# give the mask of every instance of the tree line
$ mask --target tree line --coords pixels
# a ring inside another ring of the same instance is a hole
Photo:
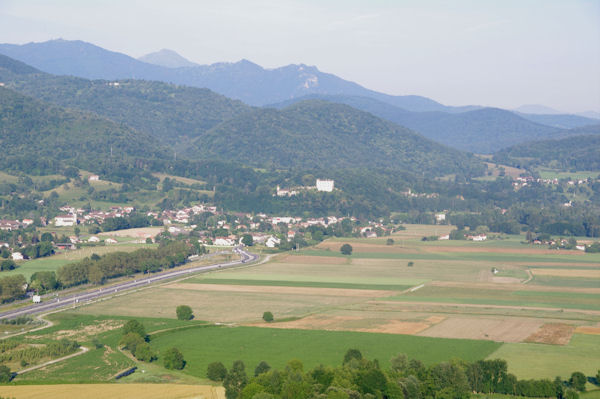
[[[525,397],[569,399],[579,398],[578,392],[585,391],[586,375],[575,371],[567,382],[558,377],[554,380],[544,379],[519,380],[515,375],[508,373],[506,361],[500,359],[490,360],[481,360],[471,363],[456,359],[427,366],[417,359],[409,359],[403,353],[391,359],[391,368],[387,370],[383,369],[377,360],[366,360],[358,349],[349,349],[345,355],[342,366],[334,367],[319,366],[311,370],[304,370],[303,364],[298,360],[291,360],[283,370],[274,370],[265,362],[261,362],[254,371],[254,375],[249,377],[242,361],[235,361],[229,372],[221,362],[211,363],[207,369],[207,377],[215,381],[223,381],[227,399],[270,399],[283,398],[364,399],[384,398],[389,399],[469,399],[473,393],[491,394],[495,393]]]

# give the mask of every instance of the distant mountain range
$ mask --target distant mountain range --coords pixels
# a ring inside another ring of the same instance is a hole
[[[192,62],[188,60],[172,50],[167,49],[163,49],[156,52],[151,53],[138,58],[141,61],[147,63],[170,68],[191,67],[199,65]]]
[[[260,106],[279,102],[313,93],[354,95],[371,97],[408,110],[420,112],[426,111],[460,112],[477,108],[472,106],[462,107],[448,107],[428,98],[419,96],[393,96],[369,90],[355,83],[344,80],[334,75],[321,72],[315,66],[297,65],[290,65],[274,69],[265,69],[247,60],[236,62],[173,68],[141,61],[123,54],[106,50],[92,44],[80,41],[69,41],[60,39],[39,43],[30,43],[22,45],[0,44],[0,53],[52,74],[77,76],[89,79],[137,79],[154,80],[196,87],[207,88],[231,98],[241,100],[248,104]],[[151,59],[161,59],[161,64],[177,62],[170,53],[162,53],[157,56],[152,54]]]
[[[484,108],[458,113],[434,112],[411,112],[371,98],[355,96],[329,95],[320,95],[314,94],[303,98],[290,100],[277,104],[269,105],[274,108],[284,108],[296,102],[308,99],[317,99],[346,104],[358,109],[365,111],[416,131],[433,140],[455,148],[477,153],[492,153],[502,148],[527,141],[560,137],[565,137],[577,133],[572,133],[567,129],[598,123],[597,120],[571,115],[525,115],[495,108]],[[537,120],[548,121],[548,125],[536,121]]]
[[[150,134],[179,152],[197,149],[197,154],[217,156],[216,150],[198,145],[208,134],[216,143],[221,139],[211,136],[218,130],[224,137],[228,135],[223,126],[235,127],[239,133],[243,133],[242,119],[248,120],[247,133],[261,141],[259,131],[268,132],[275,126],[283,133],[306,134],[309,130],[318,135],[324,133],[292,118],[280,119],[291,114],[267,112],[215,93],[234,92],[233,98],[253,98],[255,103],[265,104],[268,100],[286,97],[285,101],[275,102],[267,108],[286,109],[299,102],[313,102],[325,110],[323,115],[331,113],[331,103],[345,104],[396,124],[413,130],[434,141],[465,151],[477,153],[493,153],[502,148],[529,141],[566,137],[576,134],[569,129],[595,124],[597,120],[574,115],[548,114],[523,114],[495,108],[471,107],[448,107],[426,98],[417,96],[391,96],[375,92],[305,65],[295,65],[269,70],[244,60],[233,64],[216,64],[209,66],[174,66],[190,62],[172,51],[164,50],[141,57],[164,66],[143,62],[123,54],[111,52],[85,42],[56,40],[43,43],[32,43],[25,45],[0,45],[0,53],[9,53],[44,70],[51,70],[59,75],[52,75],[9,57],[0,55],[0,79],[7,87],[46,102],[94,113]],[[338,120],[330,130],[342,133],[338,126],[353,131],[354,127]],[[96,75],[108,80],[95,80],[65,75]],[[192,85],[176,85],[165,81],[194,81]],[[146,79],[114,79],[133,76]],[[204,82],[213,89],[198,88]],[[324,127],[318,120],[312,120],[313,125]],[[346,112],[335,114],[346,118]]]
[[[478,158],[441,145],[405,128],[349,106],[311,99],[283,110],[254,108],[204,89],[174,86],[166,83],[130,80],[118,81],[92,81],[74,77],[49,75],[5,56],[0,56],[0,80],[4,82],[3,94],[7,101],[17,98],[24,105],[18,109],[27,111],[9,123],[0,138],[6,137],[19,149],[22,143],[21,137],[31,137],[26,154],[39,153],[41,158],[51,157],[55,144],[61,160],[73,160],[73,154],[102,158],[112,143],[120,155],[125,149],[127,156],[164,158],[168,147],[191,160],[220,160],[273,169],[297,168],[301,170],[360,168],[377,168],[440,176],[450,173],[481,174],[484,167]],[[91,118],[105,121],[106,129],[91,128],[85,122]],[[47,120],[47,126],[41,123],[29,128],[16,124],[19,119],[26,125],[28,120]],[[77,136],[68,121],[72,119],[79,120]],[[44,101],[35,100],[8,89],[15,89]],[[48,119],[48,109],[54,110],[58,119]],[[57,130],[64,134],[46,135],[48,130]],[[118,138],[138,135],[124,143]],[[115,139],[106,133],[122,132]],[[50,103],[79,110],[66,110]]]

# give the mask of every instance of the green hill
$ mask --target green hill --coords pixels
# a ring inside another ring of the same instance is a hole
[[[346,105],[317,100],[311,100],[292,105],[282,110],[262,109],[252,111],[220,124],[197,139],[194,146],[189,149],[188,154],[194,157],[233,160],[256,167],[320,169],[367,168],[385,168],[440,175],[461,172],[466,174],[482,170],[481,163],[472,156],[433,142],[420,135],[402,127]]]
[[[582,128],[576,130],[586,134],[579,135],[556,140],[546,140],[530,142],[507,148],[500,151],[494,156],[494,160],[501,163],[529,168],[541,166],[557,169],[570,170],[600,170],[600,125]]]
[[[112,159],[116,162],[128,162],[139,156],[149,159],[165,157],[166,151],[150,136],[90,113],[66,109],[45,103],[20,94],[0,86],[0,144],[3,154],[0,160],[0,166],[3,170],[20,169],[29,172],[47,172],[65,164],[74,165],[91,170],[98,170],[101,162]]]
[[[79,109],[96,113],[112,120],[151,134],[165,143],[185,146],[188,140],[197,136],[220,123],[250,109],[242,102],[230,99],[206,89],[178,86],[166,83],[137,80],[128,80],[116,82],[102,81],[93,81],[74,77],[49,75],[33,69],[26,74],[15,74],[15,66],[7,62],[8,57],[0,56],[0,79],[7,87],[29,96],[65,107]]]

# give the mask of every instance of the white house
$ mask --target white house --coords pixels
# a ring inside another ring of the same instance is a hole
[[[90,236],[92,237],[89,237],[87,241],[90,242],[99,242],[100,240],[99,238],[95,236]]]
[[[334,188],[334,180],[325,180],[317,179],[316,182],[316,187],[318,191],[325,192],[332,192]]]
[[[270,248],[274,248],[275,246],[280,244],[281,240],[275,237],[271,236],[270,236],[265,243],[266,246]]]
[[[444,213],[436,213],[435,216],[436,221],[439,223],[444,222],[446,219],[446,214]]]
[[[105,244],[116,244],[118,241],[112,238],[108,238],[104,240]]]
[[[72,214],[67,214],[69,215],[60,215],[55,217],[54,219],[54,223],[56,227],[67,226],[73,226],[77,224],[77,219],[76,215]]]
[[[91,175],[88,177],[88,181],[99,181],[100,179],[99,175]]]
[[[19,252],[13,252],[11,255],[12,260],[23,260],[24,258],[24,256]]]
[[[449,234],[445,235],[443,235],[439,237],[439,240],[449,240]]]
[[[41,301],[41,296],[39,295],[33,295],[32,299],[33,301],[33,303],[40,303]]]
[[[225,237],[216,237],[214,241],[214,245],[219,246],[233,246],[235,245],[235,241],[232,239]]]

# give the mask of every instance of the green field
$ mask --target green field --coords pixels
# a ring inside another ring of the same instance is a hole
[[[558,375],[567,380],[573,371],[580,371],[590,376],[595,375],[600,368],[600,335],[593,335],[575,334],[567,346],[526,343],[506,343],[488,357],[489,359],[498,358],[505,359],[508,363],[508,371],[521,378],[553,378]]]
[[[540,307],[565,308],[595,310],[600,310],[600,294],[559,292],[533,291],[505,290],[492,290],[469,288],[427,286],[417,291],[387,298],[400,301],[412,301],[441,302],[465,304],[500,305],[509,306]]]
[[[561,179],[569,178],[574,179],[586,179],[590,177],[595,178],[600,175],[600,171],[584,171],[566,172],[557,170],[547,169],[539,169],[538,171],[542,179],[552,179],[556,178]]]
[[[60,267],[66,264],[76,262],[95,253],[101,255],[111,252],[119,251],[130,252],[142,248],[148,248],[149,244],[119,244],[121,245],[105,246],[85,247],[81,249],[71,251],[69,250],[47,257],[35,259],[19,263],[19,267],[10,271],[3,271],[0,276],[23,274],[28,281],[32,274],[41,271],[55,271]]]
[[[221,361],[227,366],[239,359],[244,361],[251,371],[260,361],[265,360],[274,368],[283,368],[288,361],[295,358],[302,361],[306,369],[322,364],[332,366],[340,365],[346,351],[351,348],[358,348],[366,358],[379,360],[382,366],[386,368],[390,366],[389,360],[399,353],[405,353],[411,358],[415,358],[429,364],[453,358],[459,358],[469,361],[485,358],[499,348],[501,344],[489,341],[442,339],[389,334],[281,329],[246,327],[213,327],[170,332],[158,335],[152,339],[152,344],[162,352],[171,347],[179,347],[188,363],[184,372],[197,376],[205,376],[207,364],[216,361]]]

